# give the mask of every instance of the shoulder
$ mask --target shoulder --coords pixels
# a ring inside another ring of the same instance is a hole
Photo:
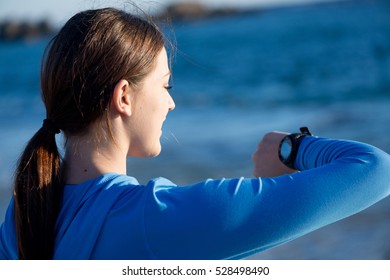
[[[0,260],[7,259],[18,259],[16,237],[14,219],[14,202],[13,198],[12,198],[7,210],[4,222],[0,226]]]
[[[127,208],[129,207],[133,208],[136,205],[143,205],[148,197],[151,197],[157,190],[165,190],[178,187],[174,183],[167,179],[162,177],[152,179],[145,184],[139,183],[137,179],[131,176],[116,174],[107,174],[96,180],[86,196],[88,199],[91,195],[96,200],[100,200],[106,203],[112,204],[111,209],[112,210],[123,207]]]

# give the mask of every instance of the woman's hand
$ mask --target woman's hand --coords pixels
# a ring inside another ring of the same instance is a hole
[[[279,132],[270,132],[265,135],[261,141],[257,146],[257,149],[253,155],[252,158],[254,165],[253,175],[256,177],[274,177],[285,174],[290,174],[298,171],[290,168],[289,168],[280,161],[278,153],[279,153],[279,147],[281,140],[289,133]]]

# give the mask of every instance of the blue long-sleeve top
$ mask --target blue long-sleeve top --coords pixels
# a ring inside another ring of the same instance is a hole
[[[390,191],[390,156],[377,148],[358,142],[310,137],[305,137],[301,143],[295,163],[300,172],[273,178],[243,178],[210,180],[187,186],[178,186],[163,178],[154,179],[145,185],[140,185],[135,178],[112,173],[106,174],[78,185],[65,185],[62,208],[57,221],[57,232],[54,259],[238,259],[267,249],[296,238],[321,227],[356,213],[366,208],[389,195]],[[0,229],[0,259],[18,259],[13,213],[13,202],[12,198],[4,222]]]

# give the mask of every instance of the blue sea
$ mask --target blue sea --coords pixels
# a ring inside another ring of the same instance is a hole
[[[152,177],[164,176],[179,184],[188,184],[209,178],[252,176],[251,155],[264,133],[275,130],[294,132],[301,126],[308,126],[315,135],[365,141],[390,153],[390,0],[337,1],[336,3],[261,10],[256,12],[189,22],[181,21],[165,27],[168,37],[174,34],[177,48],[173,58],[172,94],[177,107],[167,118],[162,139],[163,151],[159,157],[148,159],[128,159],[128,174],[138,178],[143,184]],[[13,171],[18,157],[25,144],[41,125],[46,115],[40,98],[39,79],[40,60],[49,38],[30,41],[0,42],[0,222],[12,192]],[[390,199],[385,200],[354,216],[326,227],[294,241],[254,256],[255,259],[390,259]]]

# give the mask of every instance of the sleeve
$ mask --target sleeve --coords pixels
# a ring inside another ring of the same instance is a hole
[[[15,226],[13,217],[14,213],[13,211],[14,205],[14,201],[12,197],[9,205],[7,209],[4,223],[0,227],[0,260],[14,260],[18,259],[17,244],[16,239]]]
[[[293,174],[272,178],[233,179],[209,180],[190,186],[177,187],[154,184],[151,188],[150,195],[145,205],[145,233],[150,250],[157,259],[238,259],[267,249],[296,238],[321,227],[339,220],[365,209],[390,194],[390,156],[377,148],[358,142],[310,137],[305,137],[301,144],[295,164],[302,171]]]
[[[7,260],[8,258],[6,252],[3,235],[4,229],[4,224],[1,224],[0,227],[0,260]]]

